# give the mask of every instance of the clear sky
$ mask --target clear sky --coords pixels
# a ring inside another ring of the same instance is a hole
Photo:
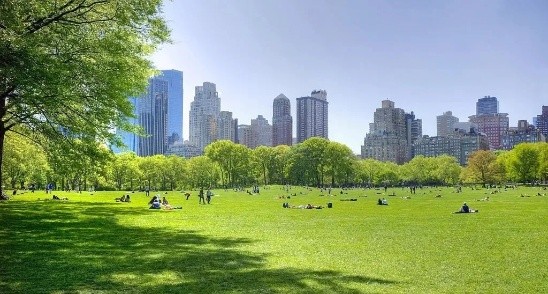
[[[184,138],[188,139],[188,112],[194,96],[194,87],[208,81],[217,84],[222,110],[231,111],[240,124],[248,124],[260,114],[272,122],[272,101],[280,92],[290,98],[295,125],[295,98],[309,95],[314,88],[327,90],[329,106],[329,139],[345,144],[358,154],[376,109],[381,107],[381,100],[394,100],[395,106],[414,113],[423,123],[423,134],[436,136],[436,116],[449,110],[462,121],[468,121],[468,116],[475,114],[475,105],[478,99],[488,95],[498,97],[500,112],[509,113],[510,126],[516,126],[519,119],[525,119],[532,123],[532,117],[540,114],[542,105],[548,105],[548,0],[497,1],[483,0],[389,1],[251,0],[214,1],[210,0],[175,0],[164,4],[164,13],[172,34],[172,44],[163,45],[152,58],[157,69],[176,69],[184,72]]]

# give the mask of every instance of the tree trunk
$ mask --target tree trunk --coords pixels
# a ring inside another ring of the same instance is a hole
[[[3,176],[3,169],[2,171],[3,165],[3,151],[5,138],[6,130],[5,131],[3,122],[0,121],[0,194],[3,194],[3,185],[4,181]],[[4,102],[5,104],[5,100],[3,100]]]

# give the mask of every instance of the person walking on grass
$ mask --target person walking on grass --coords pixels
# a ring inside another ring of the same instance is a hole
[[[203,204],[201,203],[205,204],[204,193],[203,186],[200,190],[199,195],[199,204]]]
[[[206,196],[207,204],[210,204],[211,198],[213,195],[213,193],[210,189],[210,187],[207,191]]]

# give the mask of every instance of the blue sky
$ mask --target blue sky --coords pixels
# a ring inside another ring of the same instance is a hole
[[[510,126],[516,126],[519,119],[526,119],[532,124],[532,117],[540,114],[542,105],[548,105],[548,1],[463,1],[383,1],[261,0],[249,1],[175,0],[164,4],[164,14],[172,33],[173,42],[162,46],[151,58],[158,69],[176,69],[184,71],[184,138],[188,139],[188,110],[194,95],[194,87],[208,81],[217,84],[222,110],[232,111],[241,124],[248,124],[260,114],[272,122],[272,100],[281,93],[290,98],[295,123],[295,98],[309,95],[313,89],[324,89],[328,92],[329,110],[329,139],[345,144],[358,154],[374,114],[383,99],[389,99],[407,112],[413,111],[423,122],[423,134],[436,136],[436,116],[449,110],[463,122],[475,113],[475,102],[486,95],[498,97],[500,112],[509,113]]]

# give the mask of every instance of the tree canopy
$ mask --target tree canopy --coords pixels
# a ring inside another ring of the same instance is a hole
[[[0,146],[2,149],[6,133],[12,131],[31,138],[36,141],[47,141],[49,146],[57,144],[57,149],[67,148],[74,140],[93,145],[97,142],[118,142],[110,129],[115,127],[130,130],[134,128],[125,121],[127,117],[132,116],[132,107],[127,98],[140,93],[144,90],[147,80],[153,72],[150,61],[146,59],[160,43],[168,41],[169,32],[161,16],[161,0],[63,0],[59,1],[43,0],[12,0],[0,2]],[[3,161],[0,156],[0,169]]]

